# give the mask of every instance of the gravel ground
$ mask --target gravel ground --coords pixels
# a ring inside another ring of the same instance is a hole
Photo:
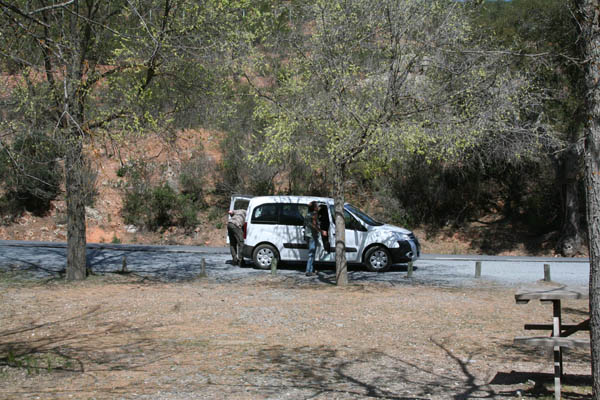
[[[310,279],[293,270],[273,276],[263,270],[223,282],[217,275],[169,283],[134,274],[94,276],[82,283],[67,284],[59,278],[43,282],[23,280],[12,272],[0,273],[0,399],[391,399],[552,398],[552,365],[550,353],[513,346],[512,337],[532,334],[522,330],[525,322],[547,322],[551,315],[551,306],[537,302],[518,306],[514,301],[514,288],[496,285],[488,281],[473,282],[467,287],[449,288],[406,280],[402,283],[354,280],[346,289],[333,286],[327,272]],[[567,379],[562,398],[571,399],[590,398],[590,354],[579,351],[564,355]],[[565,322],[580,320],[587,312],[587,301],[567,302],[564,311]]]
[[[463,256],[425,255],[414,264],[414,274],[411,280],[406,279],[406,265],[394,265],[389,272],[383,274],[371,273],[361,266],[350,267],[350,279],[355,282],[379,282],[397,285],[416,284],[444,287],[462,287],[479,286],[483,280],[511,287],[535,283],[544,277],[544,264],[551,265],[552,280],[571,286],[587,286],[589,279],[589,261],[581,259],[516,257]],[[185,246],[120,246],[113,248],[92,247],[88,249],[88,264],[95,273],[115,272],[121,269],[125,260],[128,270],[149,278],[167,281],[191,280],[201,272],[201,260],[205,260],[206,270],[210,277],[223,282],[234,281],[264,274],[264,271],[234,266],[227,262],[230,258],[228,249]],[[66,249],[61,247],[34,246],[25,242],[20,246],[0,241],[0,271],[17,272],[25,271],[32,276],[41,279],[58,276],[65,269]],[[304,268],[304,264],[281,265],[279,273],[293,278]],[[333,265],[318,265],[323,277],[330,281],[334,276]],[[482,279],[474,279],[475,261],[482,261]]]

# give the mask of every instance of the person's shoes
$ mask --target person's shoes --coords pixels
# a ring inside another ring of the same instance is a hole
[[[310,276],[313,275],[309,272],[306,272],[305,274],[306,276]]]

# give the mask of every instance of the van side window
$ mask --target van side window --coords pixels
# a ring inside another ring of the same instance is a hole
[[[348,211],[344,210],[345,228],[349,230],[366,231],[366,228],[353,217]]]
[[[252,223],[263,224],[278,224],[278,213],[279,209],[278,204],[262,204],[254,209],[251,221]]]
[[[281,209],[279,221],[280,225],[284,225],[303,226],[304,222],[303,216],[308,212],[308,206],[305,204],[281,204]]]
[[[361,223],[357,221],[355,217],[350,214],[347,210],[344,210],[345,228],[348,230],[367,231],[367,230]],[[330,205],[330,210],[331,214],[335,220],[335,209],[333,205]]]

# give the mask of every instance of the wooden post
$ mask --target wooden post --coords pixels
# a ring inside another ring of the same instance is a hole
[[[560,346],[554,346],[553,350],[554,368],[555,400],[561,400],[561,382],[563,375],[562,350]],[[552,337],[560,337],[561,333],[561,304],[560,300],[553,300],[553,326]],[[549,265],[545,263],[544,267],[548,267],[549,272]]]
[[[277,259],[275,256],[272,261],[271,268],[271,273],[272,275],[276,275],[277,271]]]
[[[202,258],[201,261],[201,270],[200,277],[206,277],[206,262],[205,258]]]
[[[411,261],[408,263],[407,270],[407,278],[412,278],[413,272],[413,261]]]
[[[123,256],[122,259],[122,266],[121,273],[126,273],[128,272],[127,267],[127,261],[126,256]]]
[[[551,281],[550,265],[548,264],[544,264],[544,281],[549,282]]]
[[[481,273],[482,263],[481,261],[477,261],[476,263],[475,270],[475,278],[479,278],[481,277]]]

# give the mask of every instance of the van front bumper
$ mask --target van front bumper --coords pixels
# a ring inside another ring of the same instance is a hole
[[[420,246],[417,240],[413,240],[398,241],[399,247],[397,248],[393,248],[389,249],[393,264],[401,263],[405,263],[417,260],[420,256]]]

